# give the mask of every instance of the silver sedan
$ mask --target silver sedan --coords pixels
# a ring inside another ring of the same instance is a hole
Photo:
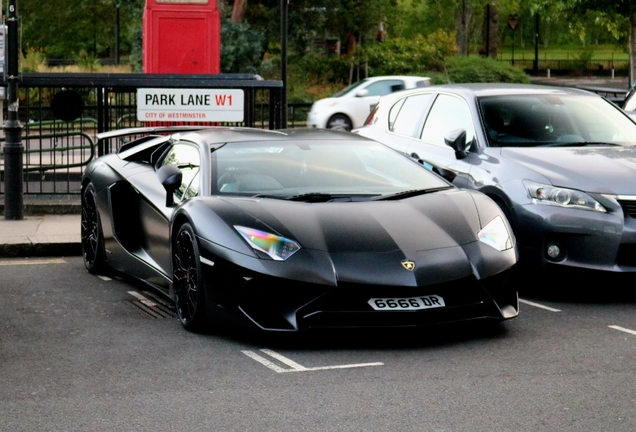
[[[580,90],[532,85],[468,84],[430,87],[384,97],[366,121],[366,125],[355,132],[382,142],[410,156],[460,187],[480,190],[496,201],[507,215],[518,239],[521,252],[521,263],[547,270],[586,269],[616,272],[636,272],[636,124],[621,110],[597,95]]]

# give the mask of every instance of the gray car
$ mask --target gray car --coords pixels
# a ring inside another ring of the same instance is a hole
[[[627,93],[624,101],[622,107],[632,119],[636,121],[636,86],[633,86]]]
[[[544,86],[492,84],[442,85],[385,96],[368,118],[365,126],[355,132],[382,142],[412,157],[458,186],[481,191],[497,201],[510,221],[521,249],[521,263],[545,270],[587,269],[614,272],[636,272],[636,126],[623,111],[597,95],[580,90]]]

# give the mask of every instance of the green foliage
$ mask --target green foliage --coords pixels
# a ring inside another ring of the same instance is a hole
[[[453,57],[446,60],[446,70],[448,78],[445,82],[458,83],[485,82],[520,83],[528,83],[529,79],[523,70],[504,62],[497,61],[491,58],[473,57]]]
[[[84,50],[94,56],[104,57],[110,55],[110,49],[115,43],[115,28],[116,6],[118,2],[111,0],[66,0],[62,3],[58,0],[19,0],[19,12],[22,24],[22,40],[34,47],[43,49],[49,58],[72,58],[74,54]],[[143,0],[127,1],[122,0],[120,9],[122,28],[122,48],[129,49],[127,26],[131,8],[138,8],[139,4],[143,5]]]
[[[30,46],[26,51],[26,53],[19,52],[19,68],[21,72],[40,72],[47,67],[47,61],[46,56],[41,48],[37,49]]]
[[[349,78],[351,60],[347,57],[343,57],[333,54],[310,53],[297,59],[294,63],[294,72],[304,74],[310,81],[318,81],[328,83],[343,83]]]
[[[80,71],[85,72],[93,72],[100,67],[99,59],[96,56],[88,54],[87,50],[81,50],[78,55],[74,57],[77,65]]]
[[[364,47],[359,56],[368,62],[370,76],[387,75],[401,75],[418,74],[425,70],[442,70],[444,59],[456,53],[457,49],[455,42],[455,35],[439,30],[425,37],[418,34],[413,39],[397,38],[388,39],[383,43],[379,43]]]
[[[222,22],[221,31],[221,39],[223,42],[221,46],[221,73],[256,73],[261,61],[262,51],[263,35],[260,33],[251,29],[250,25],[245,23],[236,23],[228,19]]]

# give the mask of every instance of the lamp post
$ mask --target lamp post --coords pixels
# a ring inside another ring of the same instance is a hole
[[[281,36],[281,77],[283,85],[281,101],[281,128],[287,128],[287,43],[288,21],[288,10],[289,0],[280,0],[281,16],[280,28]]]
[[[22,127],[18,119],[19,100],[18,95],[18,33],[17,0],[9,0],[7,18],[7,44],[8,48],[7,69],[7,79],[8,83],[7,94],[8,108],[7,120],[4,125],[4,129],[6,140],[4,147],[5,189],[5,207],[4,216],[6,220],[23,220],[23,160],[24,148],[21,142]]]
[[[538,64],[539,60],[538,56],[539,38],[539,34],[540,16],[537,12],[535,15],[535,35],[534,39],[535,57],[533,64],[533,69],[536,74],[538,71]]]
[[[514,59],[515,37],[515,31],[517,26],[519,22],[519,19],[517,14],[510,14],[507,23],[507,25],[510,29],[512,33],[512,65],[514,65],[515,64]]]

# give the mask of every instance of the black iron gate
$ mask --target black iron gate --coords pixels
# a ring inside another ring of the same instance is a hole
[[[147,125],[137,119],[137,88],[223,89],[241,89],[244,93],[244,121],[239,123],[218,123],[214,124],[276,129],[283,128],[282,119],[282,81],[265,81],[256,76],[244,74],[200,75],[137,74],[93,74],[31,73],[22,75],[19,84],[20,105],[19,110],[19,119],[23,126],[22,141],[24,148],[24,193],[32,195],[50,194],[57,195],[73,195],[79,193],[79,181],[83,168],[94,158],[117,150],[120,141],[97,142],[95,134],[112,130]],[[70,118],[60,119],[60,107],[51,106],[57,94],[57,101],[63,100],[61,112],[69,114]],[[73,99],[81,106],[77,116],[73,116]],[[4,176],[4,160],[0,151],[0,176]],[[60,93],[74,94],[75,99],[59,98]],[[0,177],[0,195],[4,194],[4,180]]]

